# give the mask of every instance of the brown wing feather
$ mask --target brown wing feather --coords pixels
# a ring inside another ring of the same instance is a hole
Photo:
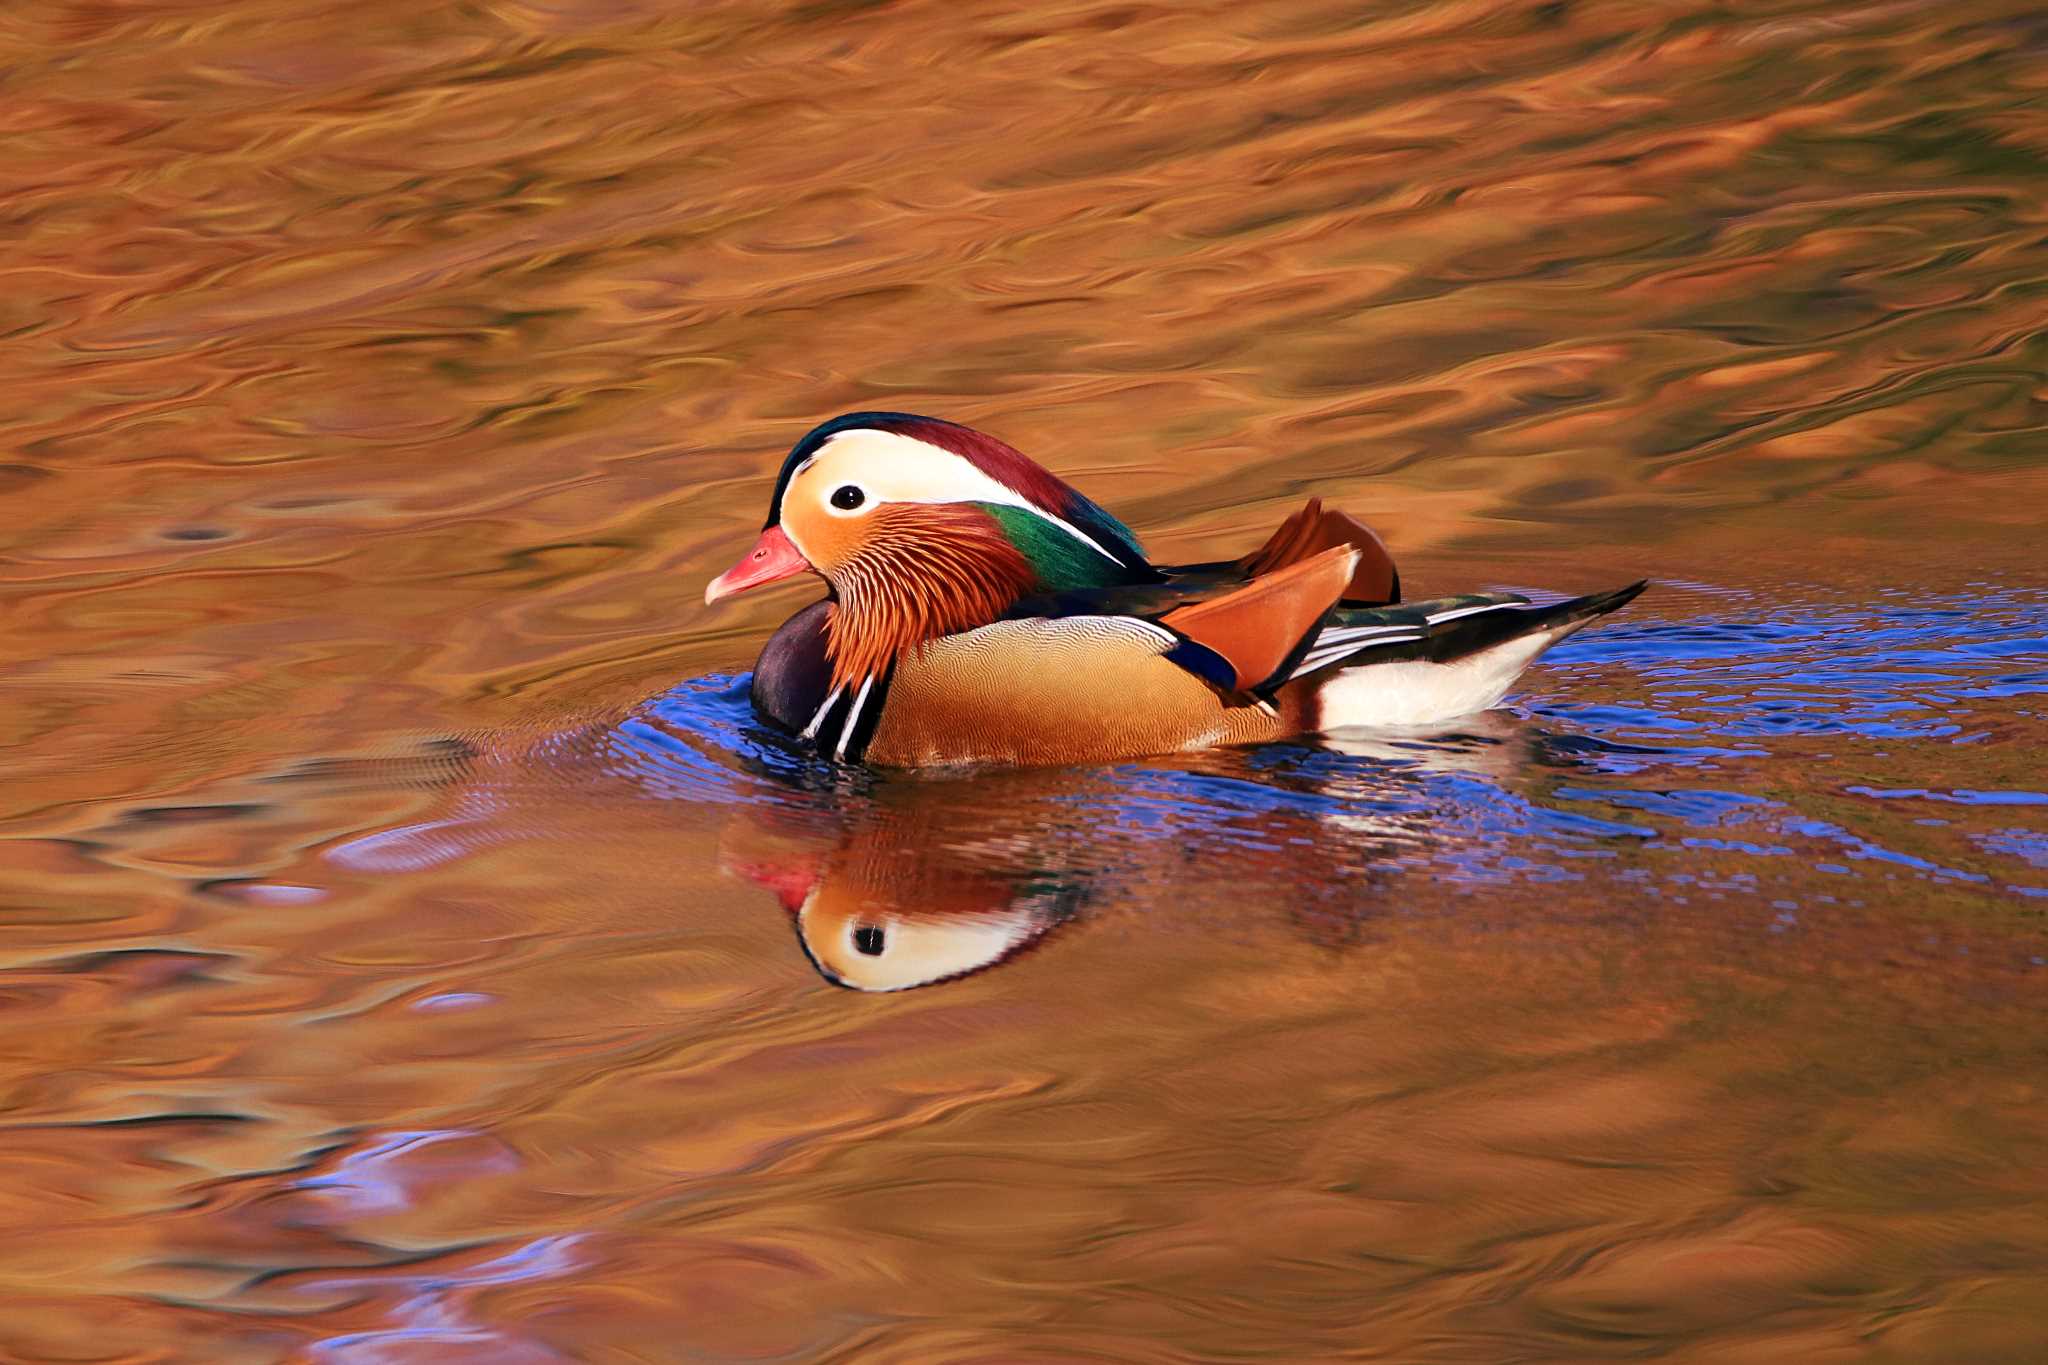
[[[1250,689],[1274,675],[1307,634],[1317,629],[1354,579],[1359,551],[1345,543],[1263,575],[1233,592],[1166,613],[1160,623],[1215,652],[1234,668],[1239,690]]]
[[[1358,549],[1360,557],[1351,579],[1341,595],[1344,602],[1362,605],[1385,605],[1399,600],[1399,577],[1389,550],[1373,530],[1345,512],[1324,509],[1320,498],[1313,498],[1278,528],[1264,545],[1238,562],[1238,569],[1248,578],[1259,577],[1342,545]]]

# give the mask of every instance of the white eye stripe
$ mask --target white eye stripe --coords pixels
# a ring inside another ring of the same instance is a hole
[[[908,436],[870,428],[858,428],[834,434],[792,472],[789,488],[793,490],[799,478],[814,470],[819,490],[813,495],[824,509],[838,516],[856,515],[880,503],[936,504],[974,502],[1019,508],[1056,527],[1112,563],[1121,563],[1117,555],[1078,527],[1032,503],[961,456]],[[865,493],[863,506],[851,512],[831,506],[831,493],[850,483]]]
[[[1021,507],[1042,519],[1064,530],[1071,536],[1085,544],[1104,558],[1113,562],[1119,562],[1116,557],[1095,540],[1070,523],[1033,505],[1019,501],[1013,504]]]

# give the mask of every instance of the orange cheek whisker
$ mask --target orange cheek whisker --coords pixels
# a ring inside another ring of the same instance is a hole
[[[922,648],[929,640],[992,622],[1035,584],[1035,575],[1021,553],[988,524],[986,515],[970,509],[934,505],[878,513],[866,544],[832,574],[840,599],[828,629],[835,687],[879,674],[903,651]]]

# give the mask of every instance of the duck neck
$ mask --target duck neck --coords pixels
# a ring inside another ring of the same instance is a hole
[[[833,687],[851,686],[882,674],[902,654],[937,638],[991,624],[1038,586],[1038,576],[1026,556],[1004,536],[992,533],[986,517],[973,509],[923,504],[898,510],[891,520],[917,525],[879,525],[869,545],[830,577],[837,603],[827,628]]]

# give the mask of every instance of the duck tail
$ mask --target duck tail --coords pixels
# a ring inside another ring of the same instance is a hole
[[[1419,615],[1418,631],[1406,640],[1364,639],[1360,649],[1334,657],[1312,653],[1309,658],[1328,671],[1316,681],[1317,729],[1433,725],[1485,710],[1498,702],[1526,668],[1553,645],[1639,596],[1649,586],[1646,579],[1619,589],[1541,606],[1504,598],[1448,599],[1398,610]]]

